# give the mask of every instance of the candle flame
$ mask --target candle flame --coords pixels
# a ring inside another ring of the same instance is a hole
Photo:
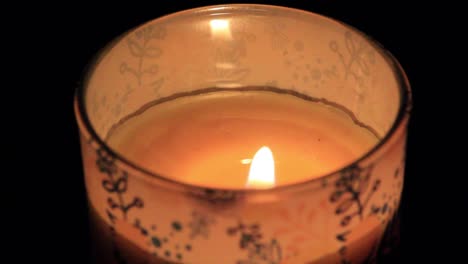
[[[247,187],[260,188],[269,188],[275,185],[275,167],[273,155],[271,150],[268,147],[264,146],[257,151],[252,160],[251,164],[248,178],[247,183]]]

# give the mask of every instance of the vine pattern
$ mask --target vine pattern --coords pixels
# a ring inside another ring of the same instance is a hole
[[[365,79],[370,76],[371,72],[370,67],[371,64],[375,64],[375,56],[373,51],[367,47],[363,41],[359,42],[357,41],[351,32],[347,31],[344,36],[344,49],[339,45],[337,41],[333,40],[329,43],[329,47],[331,51],[337,54],[340,62],[344,70],[344,79],[347,80],[350,76],[355,79],[358,85],[357,88],[358,88],[357,93],[358,92],[360,96],[367,87]]]
[[[115,158],[104,150],[101,148],[97,150],[97,159],[96,164],[100,172],[105,174],[106,178],[102,180],[102,186],[109,195],[107,201],[109,209],[107,213],[111,221],[116,219],[115,211],[119,211],[123,219],[127,220],[129,210],[133,208],[143,208],[144,204],[141,198],[134,196],[131,202],[126,202],[125,199],[124,194],[127,190],[128,186],[128,173],[124,170],[119,169],[115,162]]]
[[[161,87],[164,81],[164,77],[157,78],[155,79],[159,71],[159,66],[152,60],[159,58],[162,54],[162,50],[155,44],[159,40],[164,39],[167,33],[165,27],[153,25],[148,26],[135,32],[133,37],[128,37],[127,44],[131,55],[138,60],[133,66],[128,62],[122,62],[119,69],[121,74],[129,74],[137,81],[137,87],[147,86],[151,87],[154,93],[157,93]],[[125,95],[127,95],[133,91],[133,89],[130,84],[127,84],[127,92],[121,99],[124,103],[126,99]],[[147,59],[152,59],[151,63],[147,64]]]
[[[337,241],[342,244],[342,246],[339,251],[342,264],[350,264],[351,262],[347,259],[346,254],[347,249],[346,245],[347,239],[351,232],[351,229],[346,229],[352,221],[356,219],[360,221],[364,220],[364,211],[372,197],[379,188],[381,183],[380,179],[371,180],[373,165],[364,168],[354,165],[342,171],[334,184],[335,189],[330,196],[330,203],[338,203],[334,213],[341,218],[340,224],[345,230],[337,234],[336,237]],[[372,186],[369,191],[368,190],[370,186]]]
[[[378,207],[380,210],[374,213],[387,214],[389,217],[389,221],[385,232],[383,237],[378,256],[379,263],[395,263],[400,262],[398,253],[398,248],[400,244],[400,216],[398,210],[399,205],[399,201],[398,197],[400,196],[399,192],[401,191],[403,182],[403,177],[402,177],[404,170],[405,162],[404,157],[400,163],[399,167],[396,168],[393,175],[394,181],[393,185],[394,193],[390,195],[386,195],[385,199],[386,198],[391,199],[385,203],[384,206]],[[389,208],[385,211],[385,205]],[[382,224],[385,224],[384,220]]]
[[[192,211],[190,220],[185,224],[179,220],[175,220],[170,223],[170,231],[165,234],[161,234],[156,225],[145,226],[139,218],[135,218],[132,220],[127,216],[130,210],[144,207],[143,201],[139,196],[134,196],[129,203],[125,194],[128,189],[128,180],[129,176],[128,172],[119,168],[115,162],[115,157],[110,154],[101,148],[96,151],[97,155],[96,164],[98,170],[107,176],[102,181],[102,187],[108,193],[106,214],[111,224],[109,226],[112,237],[113,254],[116,260],[119,264],[123,264],[127,263],[116,243],[115,238],[115,225],[118,219],[131,224],[134,228],[138,229],[142,236],[146,237],[148,243],[151,247],[152,255],[162,261],[159,257],[176,261],[182,261],[184,254],[192,252],[193,248],[192,242],[188,241],[181,243],[182,239],[177,238],[187,230],[190,239],[192,240],[198,237],[208,238],[211,226],[216,223],[215,219],[208,215],[197,211]]]
[[[96,164],[99,171],[107,176],[102,181],[102,187],[108,194],[107,202],[108,208],[106,211],[107,216],[111,224],[110,227],[111,236],[115,238],[115,229],[114,225],[119,218],[116,212],[120,212],[120,218],[126,221],[128,218],[128,212],[134,208],[143,208],[144,204],[141,198],[134,196],[131,202],[126,202],[124,193],[127,191],[128,185],[128,174],[125,170],[121,170],[115,163],[115,157],[100,147],[96,152],[97,156]],[[126,262],[121,253],[114,239],[112,239],[112,245],[114,257],[119,264],[125,264]]]

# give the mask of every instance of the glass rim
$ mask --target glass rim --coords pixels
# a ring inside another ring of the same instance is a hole
[[[336,19],[306,10],[275,5],[253,4],[221,4],[205,6],[183,10],[155,18],[130,29],[113,40],[96,53],[85,68],[82,81],[75,90],[74,103],[75,116],[79,124],[80,133],[87,132],[91,141],[95,141],[98,146],[92,146],[95,150],[102,149],[116,161],[148,177],[161,181],[175,187],[192,190],[206,189],[248,194],[267,194],[271,192],[286,191],[318,182],[332,177],[372,158],[375,162],[383,155],[382,150],[392,146],[392,140],[403,136],[400,130],[405,128],[409,119],[412,106],[412,96],[410,84],[404,70],[396,58],[377,41],[354,27]],[[225,188],[199,185],[174,179],[147,169],[130,160],[109,146],[101,136],[97,133],[88,116],[88,112],[85,105],[85,101],[88,83],[100,62],[120,40],[124,38],[137,29],[151,23],[160,22],[177,16],[214,11],[224,10],[228,12],[244,10],[253,8],[288,11],[304,15],[313,16],[339,24],[359,35],[380,53],[393,73],[399,89],[399,105],[397,114],[390,127],[369,150],[347,164],[339,168],[319,176],[287,184],[279,185],[266,189],[244,188]]]

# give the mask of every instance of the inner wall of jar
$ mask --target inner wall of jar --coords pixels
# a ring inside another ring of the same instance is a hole
[[[287,89],[316,98],[325,99],[346,108],[362,123],[372,128],[381,139],[392,126],[398,112],[400,101],[399,85],[392,69],[380,50],[358,33],[338,22],[313,14],[286,9],[253,6],[230,9],[214,9],[191,13],[187,12],[153,21],[139,27],[127,34],[111,47],[97,63],[87,83],[85,98],[85,108],[91,123],[100,138],[104,139],[111,128],[123,118],[135,112],[147,103],[182,92],[188,92],[210,87],[235,88],[246,86],[267,86]]]

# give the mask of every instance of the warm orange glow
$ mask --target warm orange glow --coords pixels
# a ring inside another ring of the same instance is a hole
[[[271,150],[268,147],[264,146],[257,151],[252,160],[248,178],[246,186],[253,188],[269,188],[275,186],[275,167],[273,155]]]

